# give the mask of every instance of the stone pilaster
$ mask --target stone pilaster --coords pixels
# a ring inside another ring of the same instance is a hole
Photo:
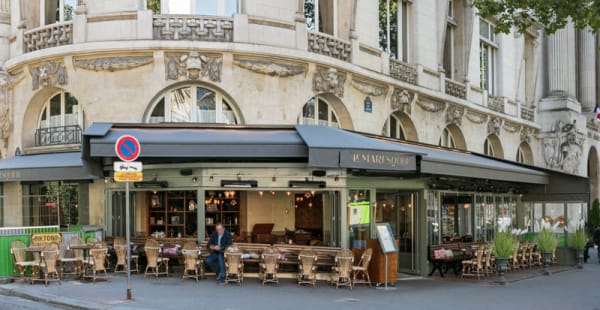
[[[596,97],[596,37],[597,36],[588,29],[578,30],[579,36],[579,74],[578,99],[582,106],[582,112],[591,112],[595,106],[597,98]]]
[[[564,97],[575,98],[577,94],[576,87],[576,42],[575,31],[570,21],[563,29],[559,29],[553,34],[548,36],[547,41],[548,61],[548,95],[555,97]]]

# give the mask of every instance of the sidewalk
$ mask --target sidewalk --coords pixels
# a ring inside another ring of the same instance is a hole
[[[182,279],[176,275],[172,277],[155,279],[136,275],[132,276],[133,301],[125,301],[126,277],[121,274],[117,275],[111,274],[111,282],[85,283],[67,279],[60,285],[52,282],[49,286],[14,283],[0,285],[0,295],[10,295],[71,309],[182,309],[193,305],[194,309],[319,309],[327,308],[363,309],[394,309],[400,308],[427,309],[469,309],[476,305],[485,306],[486,310],[518,307],[524,309],[591,309],[600,308],[597,286],[597,277],[600,272],[600,265],[594,257],[582,270],[560,267],[553,268],[554,274],[548,277],[540,275],[540,268],[521,273],[515,272],[508,275],[511,283],[505,287],[495,285],[492,277],[479,280],[463,280],[452,275],[445,278],[433,277],[401,277],[394,291],[386,291],[360,286],[351,291],[347,289],[336,289],[320,281],[317,288],[297,287],[293,280],[283,279],[279,286],[261,286],[256,279],[247,278],[244,286],[217,286],[214,280],[208,279],[198,282]]]

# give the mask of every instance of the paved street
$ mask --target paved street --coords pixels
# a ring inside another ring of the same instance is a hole
[[[42,303],[29,300],[21,298],[9,296],[0,296],[0,310],[46,310],[59,309],[59,308]]]
[[[581,270],[570,268],[557,268],[551,277],[538,276],[537,270],[523,272],[522,280],[514,281],[505,288],[492,283],[492,279],[474,280],[461,280],[451,277],[443,279],[437,277],[425,278],[411,278],[398,282],[396,291],[387,291],[358,287],[353,291],[332,288],[321,282],[316,289],[305,287],[297,288],[292,280],[283,280],[279,287],[262,287],[253,279],[248,279],[243,287],[230,286],[226,287],[216,286],[214,281],[206,280],[196,283],[192,280],[184,281],[177,277],[154,279],[134,276],[133,288],[135,301],[125,302],[125,277],[121,275],[112,276],[110,283],[101,282],[94,284],[67,280],[60,285],[52,284],[47,287],[40,285],[31,286],[14,283],[0,286],[0,291],[4,294],[28,295],[35,297],[37,301],[50,301],[54,304],[70,304],[80,308],[105,309],[177,309],[193,305],[195,309],[322,309],[326,308],[367,309],[464,309],[483,308],[487,310],[500,309],[532,309],[557,310],[574,309],[591,310],[600,309],[600,266],[593,251],[593,259]],[[14,298],[2,297],[2,309],[49,309]],[[511,278],[516,280],[517,274],[513,274]]]

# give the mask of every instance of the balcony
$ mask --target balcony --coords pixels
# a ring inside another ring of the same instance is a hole
[[[178,15],[155,15],[153,18],[153,39],[158,40],[179,40],[202,41],[233,42],[233,18],[210,16]]]
[[[452,96],[463,99],[466,99],[466,85],[455,81],[451,79],[446,78],[445,81],[445,93]]]
[[[532,107],[521,106],[521,114],[520,112],[521,119],[523,119],[529,121],[534,121],[534,108]]]
[[[350,62],[351,58],[352,50],[351,43],[327,34],[315,32],[308,32],[308,50],[311,52],[335,58],[345,61]]]
[[[502,113],[505,113],[505,105],[504,98],[502,97],[489,95],[488,98],[488,108],[494,111]]]
[[[417,77],[417,72],[416,68],[398,60],[390,59],[389,66],[390,76],[398,80],[412,84],[416,85]]]
[[[64,22],[66,23],[53,24],[23,32],[23,48],[25,52],[31,52],[53,47],[68,45],[73,44],[73,22]]]
[[[45,128],[41,128],[36,130],[35,139],[35,147],[44,146],[60,145],[75,144],[81,144],[82,130],[79,125],[69,125],[67,126],[51,127]]]

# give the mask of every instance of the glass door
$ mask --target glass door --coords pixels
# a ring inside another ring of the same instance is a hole
[[[107,231],[107,235],[115,237],[125,237],[126,227],[126,195],[124,191],[116,191],[111,193],[111,205],[109,209],[111,222],[111,231]],[[136,192],[130,192],[130,227],[132,235],[135,229],[134,223],[135,213],[135,196]]]
[[[418,272],[415,241],[417,237],[416,234],[417,229],[416,224],[416,211],[417,193],[412,192],[382,191],[377,190],[377,201],[374,213],[375,222],[381,223],[388,222],[392,228],[395,237],[398,241],[398,267],[399,271],[413,273]]]

